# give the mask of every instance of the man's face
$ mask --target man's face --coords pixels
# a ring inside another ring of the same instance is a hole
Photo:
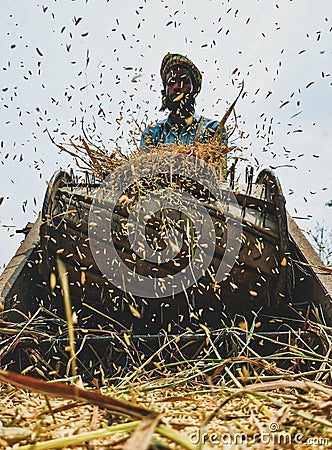
[[[181,110],[183,105],[188,104],[188,100],[193,104],[193,90],[194,88],[192,78],[188,70],[184,66],[178,65],[171,68],[171,70],[167,73],[166,78],[166,92],[167,105],[170,110],[174,111],[180,108]]]

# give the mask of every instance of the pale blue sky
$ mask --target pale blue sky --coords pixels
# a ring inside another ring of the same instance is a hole
[[[331,119],[332,107],[332,4],[330,0],[282,0],[278,2],[253,0],[211,1],[168,1],[154,0],[138,1],[76,0],[47,1],[44,6],[28,0],[0,0],[2,38],[0,42],[1,74],[0,196],[5,198],[0,208],[0,268],[5,264],[16,249],[21,237],[14,234],[15,230],[34,220],[41,207],[47,181],[57,169],[75,165],[70,157],[59,152],[46,136],[45,127],[59,141],[68,142],[70,137],[80,136],[82,117],[86,126],[94,125],[106,148],[112,149],[116,144],[129,151],[133,146],[125,141],[134,127],[133,119],[140,122],[147,117],[149,121],[165,117],[159,111],[161,86],[159,71],[161,59],[167,51],[187,54],[203,72],[203,88],[197,102],[197,112],[220,119],[238,91],[239,82],[244,78],[246,95],[237,105],[240,127],[246,137],[236,141],[251,162],[258,161],[261,167],[286,165],[295,166],[276,169],[285,193],[289,212],[294,216],[314,216],[310,221],[297,219],[301,227],[313,227],[317,220],[331,225],[332,209],[323,205],[332,197],[331,187],[332,145]]]

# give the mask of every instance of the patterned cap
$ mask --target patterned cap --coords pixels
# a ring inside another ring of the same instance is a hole
[[[201,73],[194,63],[185,56],[178,54],[173,54],[169,53],[165,55],[162,61],[160,72],[162,80],[164,87],[166,84],[166,76],[169,71],[173,66],[178,65],[184,65],[189,71],[193,78],[194,86],[194,90],[196,94],[201,90],[202,77]]]

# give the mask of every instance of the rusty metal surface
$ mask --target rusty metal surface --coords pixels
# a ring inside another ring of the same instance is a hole
[[[330,320],[332,316],[332,275],[321,269],[324,265],[303,232],[289,214],[287,215],[289,232],[292,243],[292,248],[291,250],[293,259],[299,258],[303,265],[300,265],[308,276],[308,281],[301,287],[299,282],[295,280],[298,288],[296,295],[300,296],[306,294],[312,296],[312,302],[321,306]],[[0,276],[0,308],[2,309],[10,307],[9,299],[15,295],[20,293],[20,289],[27,290],[23,280],[26,278],[27,265],[33,253],[37,251],[41,218],[39,217],[28,232],[17,251]],[[35,293],[31,290],[25,293],[26,297],[33,297]],[[34,256],[38,257],[38,254]]]
[[[292,217],[288,213],[288,227],[291,240],[295,248],[292,256],[297,266],[298,270],[302,272],[301,279],[304,278],[303,282],[298,282],[296,287],[298,300],[304,299],[311,297],[312,302],[321,308],[322,315],[328,325],[332,326],[332,274],[324,269],[324,264],[301,229],[296,223]]]
[[[36,288],[33,282],[31,285],[31,272],[37,272],[33,270],[33,264],[31,263],[29,268],[29,263],[39,243],[39,235],[41,220],[41,216],[40,214],[37,220],[25,234],[25,238],[12,258],[0,276],[0,309],[11,309],[10,299],[21,298],[21,309],[26,311],[30,300],[33,296],[33,292]]]
[[[243,316],[252,321],[252,311],[275,311],[279,298],[284,305],[289,288],[286,274],[291,266],[280,262],[288,256],[287,224],[280,230],[280,222],[287,221],[281,188],[277,179],[271,171],[265,170],[262,174],[261,184],[252,186],[248,194],[237,192],[243,224],[241,236],[242,243],[236,263],[230,269],[230,275],[215,288],[210,273],[215,274],[226,251],[227,239],[227,218],[200,191],[196,193],[206,201],[205,205],[214,224],[217,240],[212,254],[211,271],[204,273],[193,288],[166,298],[149,298],[131,295],[130,280],[124,280],[124,292],[110,283],[102,276],[90,250],[89,242],[93,239],[99,242],[104,254],[108,254],[108,230],[102,230],[105,235],[99,233],[88,236],[88,219],[92,201],[99,188],[75,183],[65,171],[56,173],[46,195],[43,210],[44,223],[41,228],[41,244],[44,259],[45,281],[49,279],[49,274],[57,271],[56,259],[60,258],[67,267],[72,303],[76,311],[80,311],[78,318],[80,326],[88,327],[102,321],[101,317],[95,316],[84,322],[82,318],[89,316],[87,308],[94,307],[136,333],[155,333],[162,329],[173,331],[205,323],[212,329],[217,329],[224,323],[230,325],[235,315],[240,322]],[[123,261],[135,273],[155,279],[174,276],[182,267],[187,265],[188,246],[181,250],[181,260],[174,266],[172,261],[161,265],[132,257],[126,225],[130,211],[127,206],[116,204],[112,221],[113,243]],[[152,242],[165,225],[160,216],[156,215],[145,227],[146,239]],[[166,214],[169,223],[177,224],[183,233],[190,228],[188,221],[179,211],[172,210]],[[60,314],[61,300],[59,296],[51,299]],[[138,309],[140,317],[133,317],[131,305]],[[106,202],[103,207],[106,212],[110,208]],[[241,214],[231,221],[241,220]],[[107,263],[112,268],[112,258]]]

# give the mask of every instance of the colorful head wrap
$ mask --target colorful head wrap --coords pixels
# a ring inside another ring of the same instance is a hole
[[[194,86],[194,95],[200,92],[202,80],[202,76],[201,73],[194,63],[185,56],[179,54],[175,54],[167,53],[164,57],[161,64],[160,72],[162,81],[165,88],[166,84],[166,76],[172,67],[176,65],[183,65],[189,72],[191,74]],[[162,91],[162,110],[166,109],[166,100],[165,89]]]

